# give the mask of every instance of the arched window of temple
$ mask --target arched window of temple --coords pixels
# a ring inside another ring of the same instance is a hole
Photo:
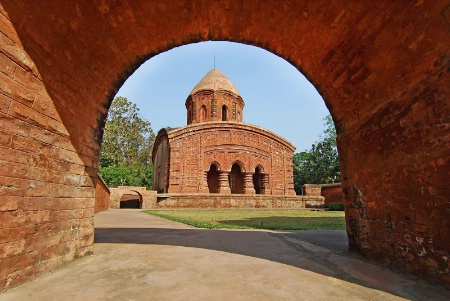
[[[232,195],[233,194],[243,194],[244,192],[244,176],[241,169],[240,165],[236,163],[235,162],[232,166],[231,171],[229,177],[229,182]]]
[[[218,168],[215,164],[211,164],[210,168],[207,174],[207,181],[209,192],[210,193],[218,193],[219,191],[219,173]]]
[[[261,167],[262,166],[257,166],[253,175],[253,183],[256,195],[257,194],[261,194],[261,190],[263,185],[262,180],[263,174],[262,176],[263,171]]]
[[[201,105],[200,112],[200,121],[205,121],[207,117],[207,110],[205,105],[203,105],[202,107]]]
[[[227,121],[227,113],[228,109],[226,105],[223,105],[222,108],[222,121]]]

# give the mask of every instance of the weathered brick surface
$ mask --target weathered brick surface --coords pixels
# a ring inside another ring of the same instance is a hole
[[[157,199],[156,208],[273,208],[296,208],[323,207],[324,198],[320,196],[315,196],[311,197],[303,196],[259,195],[240,195],[202,194],[178,194],[166,194],[158,195]]]
[[[321,195],[326,198],[325,199],[325,206],[329,206],[332,203],[343,203],[344,199],[342,188],[340,183],[334,183],[332,184],[323,184],[321,188]]]
[[[172,130],[168,133],[170,165],[168,187],[168,193],[200,193],[209,191],[205,179],[205,174],[213,163],[217,165],[220,171],[230,173],[233,163],[240,162],[241,172],[253,175],[256,167],[260,166],[264,174],[268,176],[264,194],[281,195],[296,195],[293,186],[293,180],[292,159],[294,148],[290,143],[273,133],[256,126],[240,122],[218,122],[195,123],[185,127]],[[164,129],[157,137],[154,157],[158,155],[158,140],[167,133]],[[251,182],[252,191],[248,194],[256,194]],[[155,167],[155,174],[158,175],[159,170]],[[228,187],[228,178],[225,183]]]
[[[449,61],[450,43],[448,1],[377,1],[376,6],[370,1],[209,1],[127,1],[121,2],[63,1],[42,1],[6,0],[0,3],[0,74],[0,155],[4,164],[15,162],[78,176],[96,177],[101,137],[108,107],[121,83],[147,58],[180,45],[207,40],[227,40],[259,46],[286,59],[305,74],[323,96],[337,126],[342,184],[345,197],[347,229],[351,248],[369,257],[416,273],[450,282],[449,269],[450,152]],[[37,224],[27,220],[39,236],[47,235],[46,226],[55,231],[39,253],[49,254],[47,260],[39,261],[39,256],[24,251],[13,234],[6,234],[5,243],[9,257],[0,260],[0,286],[8,288],[53,269],[77,257],[92,253],[92,218],[78,214],[50,214],[59,218]],[[55,211],[94,208],[94,187],[60,181],[30,167],[30,179],[7,175],[0,176],[0,204],[17,199],[19,205],[9,204],[0,213],[2,229],[6,213],[45,210]],[[68,241],[68,248],[52,245],[61,232]],[[19,224],[7,228],[24,227],[21,219],[11,219]],[[17,174],[27,175],[19,166]],[[33,239],[31,233],[20,241]]]
[[[233,83],[219,70],[214,68],[207,73],[197,84],[188,96],[185,104],[187,112],[187,126],[175,129],[167,128],[161,129],[156,137],[152,155],[154,174],[153,189],[160,193],[192,193],[251,194],[295,195],[293,179],[293,156],[295,147],[285,139],[265,129],[249,124],[243,123],[243,114],[244,102]]]
[[[304,195],[309,196],[320,196],[321,194],[322,185],[320,184],[304,184],[302,187],[303,193]]]
[[[110,191],[106,184],[102,178],[103,177],[99,176],[96,183],[95,196],[95,205],[94,212],[97,213],[106,210],[110,208]]]
[[[116,209],[120,208],[120,202],[123,196],[129,194],[137,195],[140,201],[140,208],[143,209],[154,208],[156,203],[156,191],[151,190],[147,190],[146,187],[124,186],[119,186],[116,188],[109,188],[110,192],[110,208]]]

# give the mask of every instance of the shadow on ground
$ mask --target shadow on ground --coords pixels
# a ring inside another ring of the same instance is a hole
[[[450,295],[450,289],[444,286],[425,281],[413,275],[395,272],[377,264],[372,263],[357,254],[348,251],[347,239],[345,231],[289,231],[280,232],[245,230],[176,229],[162,228],[96,228],[95,233],[95,243],[152,244],[200,248],[232,253],[264,259],[289,265],[370,288],[382,291],[412,300],[447,300]]]

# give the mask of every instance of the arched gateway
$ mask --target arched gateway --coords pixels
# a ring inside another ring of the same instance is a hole
[[[0,261],[0,287],[6,289],[72,260],[93,253],[93,231],[94,185],[97,178],[102,131],[109,106],[120,85],[143,62],[154,55],[184,44],[208,40],[227,40],[259,46],[287,60],[306,75],[323,97],[336,124],[350,248],[390,265],[449,282],[450,237],[449,200],[450,157],[449,104],[450,10],[447,0],[427,1],[254,1],[45,1],[3,0],[0,5],[0,197],[1,228],[6,230],[2,238],[3,250],[15,250],[4,253]],[[190,112],[189,119],[199,118],[197,109]],[[233,106],[228,108],[228,120],[233,119]],[[216,104],[216,115],[220,116],[221,105]],[[23,232],[24,222],[33,229]],[[237,107],[237,120],[243,115]],[[160,174],[162,184],[166,174]],[[208,109],[206,119],[212,115]],[[43,229],[56,229],[52,233]]]

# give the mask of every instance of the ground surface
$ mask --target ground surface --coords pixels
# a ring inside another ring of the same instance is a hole
[[[0,300],[158,300],[401,300],[405,299],[420,300],[450,300],[449,287],[424,281],[408,275],[399,274],[375,264],[347,251],[345,231],[304,231],[280,232],[264,230],[217,230],[199,229],[145,214],[137,210],[122,210],[103,211],[95,216],[96,229],[95,236],[95,255],[77,261],[52,273],[0,295]]]

